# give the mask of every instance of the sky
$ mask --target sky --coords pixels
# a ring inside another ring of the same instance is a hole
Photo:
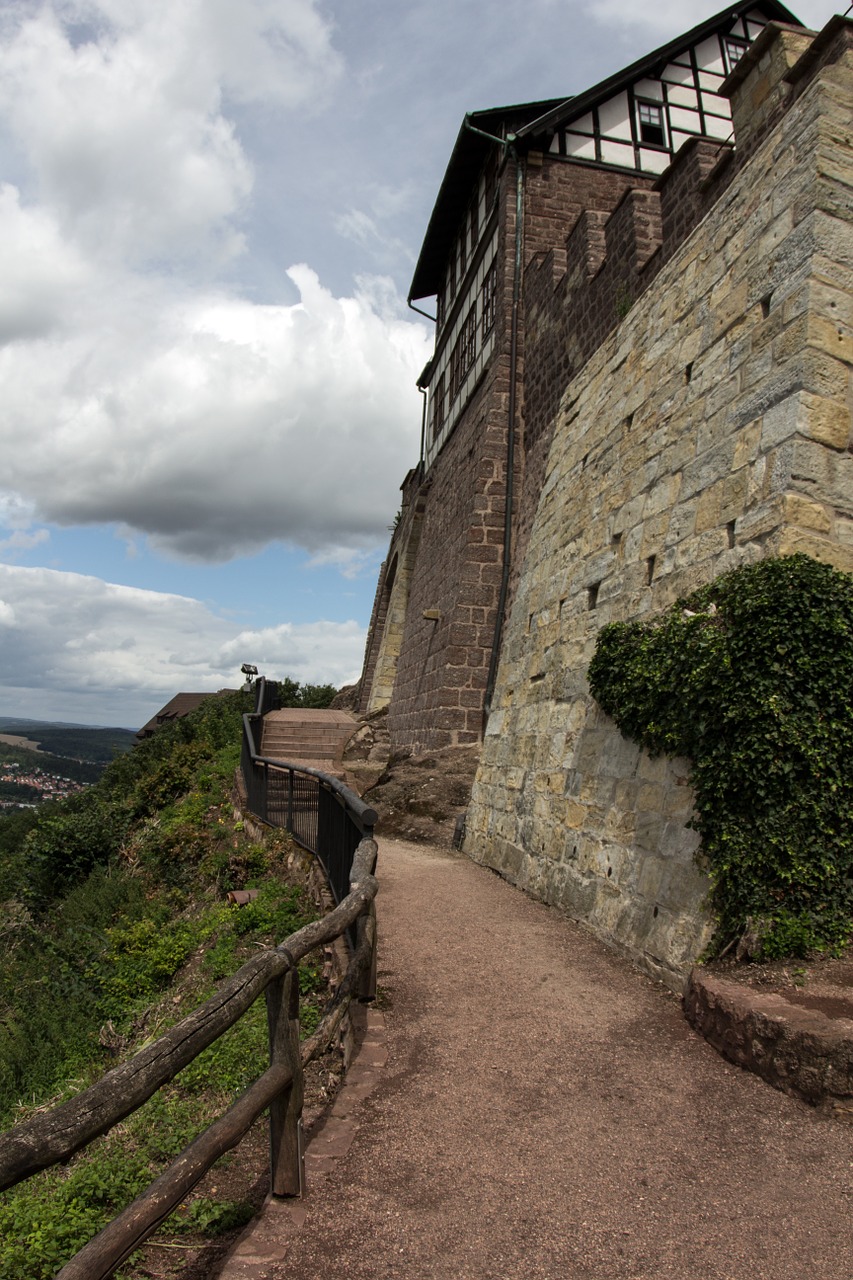
[[[400,498],[398,487],[419,453],[421,400],[414,381],[430,355],[433,328],[405,306],[415,261],[447,161],[465,111],[577,93],[717,11],[716,1],[554,0],[23,0],[2,0],[0,33],[0,715],[138,727],[177,692],[237,687],[244,661],[271,677],[341,686],[359,675],[377,575]],[[847,6],[812,0],[789,7],[815,28]]]

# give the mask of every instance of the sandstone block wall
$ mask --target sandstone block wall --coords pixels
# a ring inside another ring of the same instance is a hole
[[[654,282],[570,382],[563,397],[521,578],[505,635],[496,693],[467,821],[466,852],[547,901],[557,903],[674,986],[709,939],[712,925],[705,903],[707,881],[696,859],[686,761],[651,760],[622,737],[589,697],[585,674],[599,628],[609,621],[648,618],[723,571],[762,556],[801,550],[853,572],[853,457],[850,446],[853,345],[853,154],[850,135],[853,77],[848,24],[840,23],[827,49],[790,72],[790,106],[740,167],[699,226],[659,271]],[[768,56],[755,60],[735,90],[735,109],[773,69]]]

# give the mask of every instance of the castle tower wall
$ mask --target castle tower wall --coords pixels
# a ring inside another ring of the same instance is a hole
[[[571,375],[560,405],[526,556],[504,640],[495,696],[467,821],[466,852],[531,892],[585,921],[601,936],[674,986],[710,937],[706,877],[697,862],[687,761],[651,759],[623,737],[590,699],[585,675],[600,627],[611,621],[648,618],[722,572],[766,555],[801,551],[853,572],[853,456],[850,436],[853,353],[853,156],[849,133],[853,93],[852,24],[836,18],[790,72],[803,33],[768,31],[750,64],[734,74],[734,117],[742,121],[745,160],[731,167],[725,190],[701,155],[707,192],[718,195],[703,220],[667,261],[640,253],[630,210],[616,210],[617,226],[590,215],[579,228],[566,270],[586,273],[591,288],[613,289],[621,275],[629,293],[617,327]],[[678,226],[679,165],[659,184],[661,242]],[[536,334],[566,323],[567,297],[556,290],[551,313],[543,290],[537,300]],[[633,282],[652,268],[654,286],[634,293]],[[531,327],[526,355],[531,368]]]

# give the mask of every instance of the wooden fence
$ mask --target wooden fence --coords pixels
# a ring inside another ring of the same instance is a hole
[[[152,1044],[73,1099],[27,1121],[0,1137],[0,1190],[16,1184],[39,1171],[65,1160],[137,1109],[237,1021],[263,992],[266,998],[270,1053],[270,1066],[230,1109],[194,1140],[156,1181],[62,1268],[56,1280],[106,1280],[184,1199],[220,1156],[235,1146],[263,1111],[270,1108],[271,1183],[273,1195],[300,1195],[303,1187],[302,1128],[303,1068],[330,1044],[354,995],[371,995],[375,945],[376,843],[366,835],[356,847],[350,877],[350,892],[330,913],[289,936],[282,945],[251,958],[205,1003]],[[298,960],[355,927],[357,941],[344,978],[314,1035],[299,1046]]]

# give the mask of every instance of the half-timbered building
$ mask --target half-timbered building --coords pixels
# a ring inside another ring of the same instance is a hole
[[[497,669],[503,623],[510,606],[544,475],[557,405],[568,382],[652,280],[668,249],[688,233],[723,183],[731,154],[732,117],[724,83],[768,23],[800,27],[792,12],[773,0],[735,4],[604,81],[572,97],[473,112],[462,123],[428,226],[412,282],[409,301],[435,318],[435,351],[418,382],[425,397],[421,457],[404,482],[401,514],[378,585],[362,680],[361,712],[387,709],[393,745],[417,751],[478,742],[482,734]],[[659,190],[668,181],[670,198],[662,209]]]

